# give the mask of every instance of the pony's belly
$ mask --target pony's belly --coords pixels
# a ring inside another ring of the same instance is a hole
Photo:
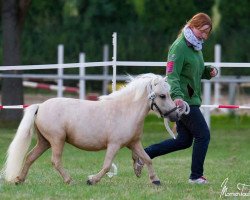
[[[97,139],[91,139],[87,137],[84,140],[84,137],[80,139],[72,138],[68,138],[67,136],[66,142],[72,145],[77,147],[78,148],[89,151],[97,151],[102,150],[107,148],[107,143],[104,141],[100,141],[98,137],[98,141]]]
[[[72,145],[73,145],[78,148],[83,150],[90,151],[97,151],[106,149],[106,147],[102,145],[95,145],[83,144],[79,144],[67,142]]]

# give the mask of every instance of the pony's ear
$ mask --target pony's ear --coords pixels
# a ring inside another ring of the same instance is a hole
[[[167,82],[169,81],[167,80],[168,76],[166,75],[164,79],[166,83]]]

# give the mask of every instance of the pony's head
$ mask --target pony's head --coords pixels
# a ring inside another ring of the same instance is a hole
[[[167,118],[171,121],[176,121],[180,118],[179,114],[178,109],[170,96],[170,86],[167,82],[166,78],[160,77],[162,76],[156,76],[155,74],[156,77],[152,79],[150,83],[147,85],[147,89],[149,101],[150,108],[159,116],[164,117],[162,118]]]

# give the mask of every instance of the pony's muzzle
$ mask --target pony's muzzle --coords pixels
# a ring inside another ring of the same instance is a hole
[[[163,117],[166,118],[167,118],[172,122],[178,121],[180,118],[180,117],[178,113],[180,113],[178,111],[178,107],[174,107],[174,108],[165,113]]]

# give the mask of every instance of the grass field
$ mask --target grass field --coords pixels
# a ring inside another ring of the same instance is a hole
[[[190,171],[190,167],[192,148],[180,151],[156,158],[153,161],[154,167],[162,182],[162,186],[153,186],[149,181],[146,168],[143,171],[142,178],[138,178],[133,174],[131,152],[127,149],[121,149],[114,161],[118,167],[118,175],[110,179],[106,176],[97,185],[91,186],[87,185],[86,182],[88,175],[93,174],[99,171],[103,162],[105,152],[87,152],[80,150],[66,144],[63,156],[63,162],[65,167],[70,173],[74,180],[74,184],[68,185],[64,184],[59,176],[51,166],[49,150],[36,161],[32,167],[25,183],[17,186],[0,182],[0,200],[27,199],[104,199],[110,200],[111,199],[157,199],[161,200],[170,199],[184,199],[188,200],[197,199],[235,199],[235,197],[230,197],[220,196],[222,189],[221,184],[228,177],[227,188],[227,193],[234,193],[239,192],[236,185],[239,183],[250,185],[250,117],[244,116],[229,117],[221,116],[212,116],[211,140],[205,164],[205,174],[209,181],[209,185],[191,185],[187,183]],[[151,115],[146,118],[143,140],[143,145],[146,146],[169,137],[161,120]],[[4,161],[5,153],[17,128],[4,128],[3,124],[0,130],[0,165],[2,168]],[[250,187],[244,189],[244,193],[250,195]],[[236,199],[250,199],[250,196],[246,197],[241,196]]]

